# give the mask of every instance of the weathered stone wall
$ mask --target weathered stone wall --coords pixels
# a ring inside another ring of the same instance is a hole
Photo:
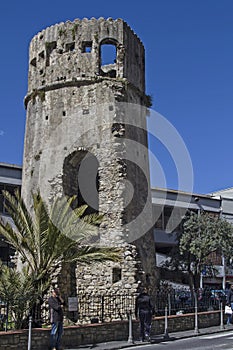
[[[101,45],[106,44],[116,45],[116,61],[113,67],[116,71],[116,78],[125,78],[141,91],[144,91],[145,85],[145,74],[144,48],[140,40],[128,25],[121,19],[116,20],[100,18],[98,19],[93,18],[89,20],[85,19],[81,20],[77,19],[72,22],[59,23],[47,28],[36,35],[30,43],[29,62],[28,92],[31,93],[41,87],[66,82],[70,82],[76,79],[93,78],[97,77],[103,74],[101,70],[102,65],[101,58]]]
[[[118,321],[113,322],[100,324],[92,324],[80,326],[66,327],[65,326],[63,338],[63,345],[66,347],[73,347],[85,344],[94,344],[102,342],[115,341],[128,341],[128,321]],[[27,350],[28,331],[24,331],[12,332],[0,332],[0,350]],[[171,316],[168,317],[168,333],[179,331],[194,330],[194,314],[185,314],[187,315]],[[50,330],[48,329],[33,329],[32,334],[32,350],[43,350],[48,347]],[[199,314],[199,328],[203,328],[220,325],[220,314],[217,310],[210,312],[204,312]],[[164,334],[164,317],[154,317],[152,324],[152,336]],[[139,337],[138,328],[138,321],[133,321],[133,337],[136,341]]]
[[[150,192],[149,166],[147,145],[144,47],[139,39],[123,20],[86,19],[57,24],[42,31],[33,38],[30,45],[28,87],[28,91],[25,101],[27,112],[22,187],[22,194],[28,207],[32,207],[31,192],[40,189],[41,195],[51,203],[56,196],[71,196],[77,194],[82,189],[78,204],[83,200],[95,210],[106,214],[99,230],[100,244],[123,247],[123,264],[107,263],[103,265],[97,264],[90,269],[78,266],[76,270],[77,288],[81,285],[90,291],[95,287],[104,292],[104,288],[118,291],[123,289],[135,293],[140,281],[154,287],[155,283],[155,255],[153,235],[151,231],[152,223],[152,208]],[[102,48],[104,44],[113,45],[116,49],[116,61],[109,65],[102,62]],[[121,268],[121,279],[113,283],[113,268]],[[73,287],[64,282],[65,294],[69,294]]]

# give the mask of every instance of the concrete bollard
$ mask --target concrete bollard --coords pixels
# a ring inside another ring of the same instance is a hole
[[[165,340],[169,339],[168,328],[168,309],[166,305],[165,310],[165,323],[164,338]]]
[[[28,339],[28,350],[31,350],[31,343],[32,329],[32,318],[33,317],[29,316],[29,324]]]
[[[196,291],[194,291],[194,295],[195,307],[195,323],[194,334],[199,334],[198,323],[198,306],[197,295]]]
[[[129,320],[129,332],[128,339],[128,343],[132,344],[133,343],[133,339],[132,324],[132,312],[133,311],[129,310],[129,315],[128,313],[129,317],[128,316]]]
[[[223,312],[223,304],[221,300],[220,305],[220,330],[223,330],[224,329],[224,325]]]

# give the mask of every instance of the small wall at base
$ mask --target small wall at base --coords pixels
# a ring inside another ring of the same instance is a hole
[[[128,321],[117,321],[113,322],[96,324],[91,324],[79,326],[65,327],[63,338],[63,347],[77,346],[84,344],[94,344],[102,342],[115,341],[128,341]],[[23,331],[7,332],[0,332],[0,350],[27,350],[28,334],[28,330],[21,330]],[[173,315],[168,317],[168,332],[182,331],[194,329],[194,314],[185,314],[183,315]],[[49,343],[50,329],[33,329],[32,334],[32,350],[45,350],[48,346]],[[220,311],[214,311],[210,312],[198,313],[199,328],[203,328],[220,325]],[[164,317],[154,317],[152,325],[152,335],[164,334]],[[133,337],[135,340],[139,338],[138,329],[138,321],[133,321]]]

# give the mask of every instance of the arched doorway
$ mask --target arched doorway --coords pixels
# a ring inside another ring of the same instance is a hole
[[[70,197],[75,195],[78,196],[73,206],[77,207],[86,204],[89,206],[85,213],[87,214],[96,213],[99,211],[99,177],[98,170],[99,164],[97,158],[91,153],[85,150],[78,150],[75,151],[65,158],[63,165],[63,189],[64,195]]]

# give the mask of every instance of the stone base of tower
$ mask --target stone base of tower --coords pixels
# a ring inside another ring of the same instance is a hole
[[[109,261],[101,263],[91,263],[91,265],[84,265],[78,264],[76,269],[77,287],[77,292],[85,290],[85,292],[90,293],[96,293],[103,294],[107,292],[110,293],[136,293],[138,286],[138,282],[137,277],[138,271],[137,252],[135,246],[125,244],[122,248],[122,261],[117,263]]]
[[[156,286],[155,255],[151,255],[153,249],[148,249],[144,256],[140,256],[145,247],[145,241],[150,245],[149,233],[146,238],[136,241],[137,246],[133,244],[126,244],[122,245],[122,261],[118,263],[108,261],[103,263],[93,263],[90,265],[84,265],[78,264],[76,270],[77,295],[79,300],[79,308],[78,317],[80,322],[86,322],[90,321],[90,317],[96,317],[102,321],[103,316],[105,321],[110,321],[125,318],[130,311],[134,313],[135,301],[136,296],[142,287],[148,287],[150,294],[154,300]],[[100,313],[104,312],[105,317]],[[87,303],[89,306],[87,311]]]

